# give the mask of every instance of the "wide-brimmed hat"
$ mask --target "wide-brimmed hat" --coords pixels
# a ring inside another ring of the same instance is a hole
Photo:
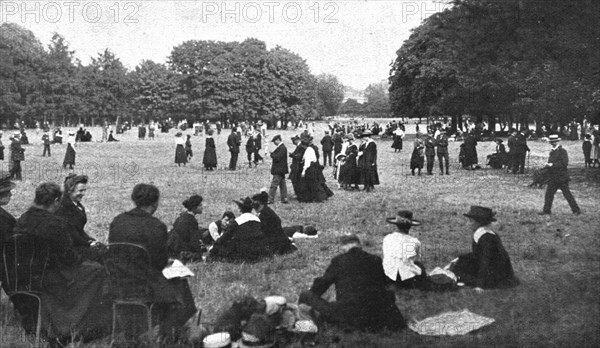
[[[244,198],[240,198],[240,201],[232,200],[241,208],[239,209],[246,208],[246,210],[251,210],[253,201],[252,200],[250,197],[246,197]]]
[[[300,140],[300,137],[298,135],[294,135],[291,139],[293,141]]]
[[[231,341],[230,334],[226,332],[215,333],[207,336],[203,339],[203,348],[223,348],[231,346]]]
[[[178,137],[181,136],[182,136],[182,132],[179,131],[174,135]]]
[[[345,154],[339,153],[341,154],[336,155],[335,159],[338,160],[339,160],[343,159],[347,157]]]
[[[315,227],[311,225],[307,225],[309,226],[305,226],[302,231],[303,234],[310,235],[310,236],[317,235],[318,231],[317,231],[316,227]]]
[[[282,139],[280,135],[279,134],[275,135],[272,139],[271,142],[275,142],[277,140],[282,141]]]
[[[269,201],[269,196],[267,192],[262,191],[262,192],[259,193],[252,196],[252,201],[255,201],[261,203],[259,204],[267,205]]]
[[[10,180],[11,176],[11,175],[7,173],[0,178],[0,193],[9,191],[15,188],[17,186]]]
[[[314,139],[313,138],[309,133],[302,133],[300,136],[300,140],[303,142],[310,142]]]
[[[21,137],[21,133],[17,131],[15,132],[13,132],[13,136],[19,137],[20,135]]]
[[[561,140],[561,139],[557,134],[553,134],[548,137],[548,141],[552,143],[553,142],[557,142]]]
[[[386,219],[386,222],[397,225],[412,226],[417,226],[421,225],[421,221],[413,219],[413,214],[411,211],[405,210],[400,210],[395,217],[391,217]]]
[[[481,223],[485,223],[485,224],[496,221],[495,217],[495,212],[490,208],[479,206],[471,206],[469,212],[462,214],[465,216],[475,220]]]

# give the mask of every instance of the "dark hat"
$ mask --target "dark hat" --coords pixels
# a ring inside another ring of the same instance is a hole
[[[303,234],[309,235],[314,236],[312,235],[317,235],[317,230],[314,226],[310,225],[309,226],[305,226],[302,231]]]
[[[305,132],[300,135],[300,140],[303,142],[309,142],[313,140],[313,138],[309,133]]]
[[[261,192],[252,196],[252,201],[255,201],[261,203],[259,204],[267,205],[269,201],[269,197],[268,193],[263,191],[264,192]]]
[[[497,143],[501,143],[504,141],[502,139],[498,138],[495,140]]]
[[[174,135],[178,137],[181,136],[182,136],[182,132],[179,131]]]
[[[240,348],[248,347],[261,348],[273,347],[274,345],[275,328],[269,321],[268,317],[263,314],[256,314],[256,313],[251,316],[242,333],[242,338],[239,343]]]
[[[275,135],[272,139],[271,142],[275,142],[277,140],[282,141],[282,139],[280,135],[279,134]]]
[[[294,135],[291,139],[293,141],[300,140],[300,137],[298,135]]]
[[[360,244],[360,240],[356,234],[346,234],[340,238],[340,243],[343,245],[349,244],[356,243]]]
[[[252,210],[252,200],[250,197],[246,197],[244,198],[240,198],[240,200],[239,201],[233,200],[240,208],[241,210],[244,208],[246,208],[246,210]]]
[[[585,134],[584,138],[585,136],[585,139],[590,139],[591,137],[591,135],[589,134]]]
[[[422,223],[418,220],[414,220],[413,218],[413,214],[411,211],[405,210],[400,210],[395,217],[391,217],[386,219],[386,222],[397,225],[404,226],[418,226]]]
[[[470,218],[475,220],[481,223],[488,224],[488,223],[496,221],[495,217],[495,212],[493,212],[491,208],[484,207],[480,206],[471,206],[469,212],[462,215]]]
[[[199,195],[195,194],[186,199],[183,203],[184,207],[190,210],[195,208],[201,205],[203,201],[203,197]]]
[[[371,131],[370,130],[366,130],[359,136],[364,137],[369,137],[373,135]]]
[[[0,193],[9,191],[15,188],[16,186],[16,184],[15,184],[10,180],[11,176],[9,173],[7,173],[0,178]]]
[[[557,142],[561,140],[561,139],[557,134],[553,134],[549,136],[548,141],[551,142]]]

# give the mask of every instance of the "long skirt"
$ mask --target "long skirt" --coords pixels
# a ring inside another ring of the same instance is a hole
[[[392,146],[395,150],[402,150],[403,146],[403,140],[400,136],[394,135],[394,140]]]
[[[304,178],[300,178],[298,182],[298,191],[296,192],[299,202],[321,202],[327,199],[329,196],[333,194],[326,185],[323,179],[322,169],[320,165],[316,163],[312,163],[310,167],[307,170]]]
[[[180,164],[184,163],[183,164],[187,163],[187,155],[183,145],[182,144],[178,144],[176,148],[175,157],[175,163]]]
[[[215,148],[206,148],[204,152],[203,160],[203,164],[205,168],[216,168],[217,166],[217,157]]]
[[[411,156],[410,164],[410,168],[413,169],[422,169],[424,165],[424,156],[420,156],[420,151],[416,148],[415,148]]]
[[[63,166],[71,165],[75,165],[76,152],[70,143],[68,143],[63,163]]]

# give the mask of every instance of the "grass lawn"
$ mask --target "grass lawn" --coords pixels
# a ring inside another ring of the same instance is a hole
[[[571,189],[584,214],[574,217],[561,193],[556,194],[552,216],[537,216],[543,205],[544,190],[526,187],[531,180],[531,169],[539,167],[546,161],[551,146],[542,142],[530,141],[529,174],[518,176],[486,168],[484,157],[494,151],[496,145],[490,142],[478,145],[479,161],[485,169],[473,171],[460,170],[457,162],[459,143],[450,143],[451,176],[440,176],[437,164],[433,176],[412,176],[408,165],[413,143],[408,139],[401,153],[394,153],[389,139],[376,139],[378,147],[378,166],[381,183],[374,193],[338,191],[329,167],[324,172],[335,195],[324,203],[304,204],[293,201],[288,206],[277,203],[272,207],[282,218],[284,225],[314,224],[320,232],[319,239],[298,241],[299,252],[254,264],[199,263],[191,266],[197,276],[189,280],[197,303],[203,310],[203,321],[209,323],[216,318],[218,311],[242,295],[261,297],[272,294],[282,295],[295,302],[300,291],[308,288],[315,277],[323,273],[332,257],[340,252],[336,242],[343,233],[351,232],[359,234],[367,251],[380,255],[383,236],[396,228],[384,221],[400,209],[410,209],[423,224],[410,232],[422,241],[424,262],[428,270],[445,264],[459,254],[471,250],[471,237],[464,214],[472,204],[488,206],[497,211],[497,221],[492,227],[501,237],[522,285],[511,290],[487,290],[481,295],[467,288],[455,293],[424,293],[414,290],[397,293],[397,303],[406,318],[420,320],[446,311],[463,309],[494,318],[496,322],[483,330],[461,337],[425,337],[408,330],[380,335],[321,331],[319,345],[325,347],[521,347],[596,347],[600,345],[600,240],[599,236],[600,168],[584,169],[581,142],[562,142],[570,156]],[[87,174],[91,180],[84,202],[88,215],[87,232],[106,242],[110,222],[116,215],[133,207],[129,197],[136,182],[151,182],[158,186],[162,197],[156,216],[170,227],[183,208],[181,202],[193,193],[202,194],[207,205],[203,214],[197,217],[202,227],[217,219],[226,210],[238,212],[232,200],[255,193],[270,183],[269,160],[255,168],[247,168],[243,146],[238,164],[242,169],[235,172],[222,170],[229,162],[226,141],[229,129],[216,137],[219,170],[210,173],[202,170],[203,137],[192,137],[194,157],[185,168],[174,164],[174,129],[168,134],[161,134],[153,141],[138,141],[136,129],[118,136],[119,143],[78,143],[75,172]],[[25,146],[24,179],[13,192],[13,199],[6,209],[17,217],[25,211],[33,200],[35,186],[44,181],[62,182],[67,172],[61,167],[66,145],[52,145],[53,157],[42,157],[41,134],[28,133],[33,145]],[[27,347],[32,340],[24,336],[12,317],[10,306],[3,295],[0,347]],[[289,152],[293,149],[290,138],[295,132],[269,130],[268,135],[281,134]],[[325,125],[317,123],[315,141],[320,142]],[[99,341],[85,346],[106,346],[108,341]],[[94,139],[100,139],[100,129],[93,129]]]

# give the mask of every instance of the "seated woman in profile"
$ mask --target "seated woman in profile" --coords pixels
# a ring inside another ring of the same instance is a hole
[[[262,231],[265,236],[266,243],[270,254],[286,254],[297,250],[297,248],[287,236],[283,230],[281,220],[277,214],[268,206],[269,194],[263,191],[253,196],[252,198],[254,210],[258,213],[258,217],[261,222],[261,227]]]
[[[263,234],[260,220],[256,215],[252,214],[253,208],[253,203],[251,198],[247,197],[239,201],[234,201],[240,209],[241,215],[234,220],[223,234],[214,244],[210,250],[209,257],[212,260],[216,260],[230,262],[249,262],[258,261],[269,254],[264,234]]]
[[[519,284],[519,280],[515,277],[509,256],[496,232],[491,229],[491,223],[495,221],[494,212],[490,208],[478,206],[471,206],[470,211],[463,215],[469,218],[469,232],[473,233],[472,240],[472,252],[467,254],[461,255],[457,260],[452,262],[450,270],[455,273],[458,278],[458,282],[461,282],[468,286],[474,287],[477,292],[481,292],[485,289],[494,288],[506,288],[513,287]]]
[[[199,195],[193,195],[182,203],[186,210],[175,220],[172,231],[169,234],[167,243],[170,257],[178,259],[184,262],[201,260],[202,254],[202,248],[201,237],[198,225],[195,215],[202,213],[203,205],[203,198]]]
[[[149,274],[150,280],[151,299],[158,311],[159,334],[162,342],[170,342],[178,340],[180,331],[184,325],[197,311],[191,291],[185,278],[176,278],[167,280],[161,272],[168,264],[167,236],[167,226],[157,218],[152,216],[156,211],[158,207],[160,195],[158,188],[153,185],[140,183],[134,187],[131,198],[137,208],[116,216],[110,225],[108,243],[126,242],[141,245],[146,249],[150,257],[151,270],[147,269],[144,264],[128,264],[131,274]],[[140,287],[136,284],[132,284],[134,290]]]
[[[60,206],[61,190],[59,186],[53,183],[44,183],[36,188],[34,203],[18,220],[14,229],[14,234],[20,234],[34,242],[26,246],[33,245],[34,262],[32,279],[43,279],[40,290],[42,294],[42,323],[46,338],[55,342],[73,340],[98,338],[110,332],[111,314],[110,301],[103,298],[104,268],[96,262],[84,261],[74,249],[73,241],[70,237],[67,222],[54,214]],[[15,304],[15,308],[21,315],[23,326],[27,332],[35,332],[37,304],[23,299]]]

